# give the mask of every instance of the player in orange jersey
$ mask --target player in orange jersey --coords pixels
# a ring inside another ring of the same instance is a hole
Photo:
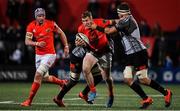
[[[61,40],[64,45],[64,52],[65,56],[68,56],[69,52],[69,49],[67,39],[65,34],[58,26],[54,21],[52,21],[45,19],[45,10],[41,8],[37,8],[35,11],[35,20],[30,23],[27,27],[26,33],[25,44],[31,46],[35,46],[36,54],[36,70],[34,78],[34,82],[32,84],[28,99],[21,103],[21,106],[30,106],[35,95],[41,84],[42,80],[43,80],[57,84],[58,84],[61,86],[63,86],[65,84],[65,80],[61,80],[57,78],[54,76],[50,76],[48,72],[49,69],[55,61],[56,57],[56,55],[54,47],[54,32],[55,32],[61,35],[60,36]]]
[[[113,85],[113,81],[111,75],[112,53],[113,55],[113,41],[109,38],[108,38],[106,34],[98,31],[96,30],[91,30],[90,28],[91,24],[95,23],[103,27],[108,27],[106,26],[112,25],[113,21],[111,20],[97,19],[93,19],[91,12],[87,11],[83,13],[81,17],[82,23],[78,28],[78,32],[81,33],[82,33],[88,38],[89,42],[88,46],[90,47],[91,51],[87,52],[83,60],[83,66],[82,70],[85,78],[90,88],[90,91],[88,99],[89,102],[93,102],[95,97],[96,97],[96,89],[94,84],[94,80],[91,71],[92,67],[98,62],[102,69],[101,73],[102,71],[103,78],[105,81],[107,85],[109,94],[108,100],[106,106],[107,107],[112,107],[114,99]],[[76,39],[75,43],[78,46],[84,45],[83,41]]]

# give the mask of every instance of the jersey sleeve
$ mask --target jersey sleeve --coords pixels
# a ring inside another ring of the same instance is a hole
[[[78,28],[78,33],[82,33],[83,32],[83,28],[81,24]]]
[[[112,25],[111,24],[110,20],[101,19],[97,19],[97,22],[98,26],[105,27],[110,26],[108,25]]]
[[[26,31],[27,32],[33,33],[33,24],[31,23],[27,26]]]

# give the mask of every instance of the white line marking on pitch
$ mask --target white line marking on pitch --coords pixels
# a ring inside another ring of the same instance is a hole
[[[57,105],[54,103],[50,103],[52,102],[47,103],[49,102],[44,103],[34,102],[36,103],[32,103],[32,105]],[[68,107],[68,105],[75,106],[90,106],[92,104],[76,104],[72,103],[74,104],[66,104]],[[11,101],[12,102],[3,103],[6,104],[11,104],[20,105],[20,103]],[[101,106],[105,104],[103,104],[93,104],[93,106]],[[0,104],[2,104],[1,102]]]
[[[1,104],[13,103],[15,101],[0,101],[0,105]]]
[[[114,96],[119,97],[137,97],[139,95],[133,94],[129,95],[123,94],[118,95],[118,94]],[[164,95],[156,94],[149,94],[149,96],[154,97],[162,97]],[[97,93],[97,97],[101,96],[105,96],[106,97],[108,95]],[[69,94],[72,96],[78,96],[75,94]],[[180,97],[180,96],[176,95],[176,97]]]

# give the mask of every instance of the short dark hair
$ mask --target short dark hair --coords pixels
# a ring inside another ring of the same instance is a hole
[[[85,11],[81,16],[81,18],[92,17],[92,13],[89,11]]]
[[[124,2],[120,4],[117,8],[117,12],[120,13],[130,13],[130,9],[128,3]]]

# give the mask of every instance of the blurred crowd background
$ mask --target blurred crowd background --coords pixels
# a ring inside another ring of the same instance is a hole
[[[83,11],[88,10],[92,11],[94,18],[117,19],[118,17],[116,13],[116,7],[124,1],[128,2],[131,8],[133,16],[137,19],[141,33],[142,37],[148,40],[149,38],[155,41],[147,45],[152,46],[149,62],[150,66],[159,67],[180,67],[180,14],[180,2],[177,0],[166,1],[162,0],[98,0],[1,0],[0,3],[0,65],[6,66],[7,65],[34,65],[34,48],[29,46],[25,46],[24,42],[25,36],[26,27],[30,21],[34,20],[34,10],[39,7],[45,8],[46,12],[46,17],[57,22],[57,23],[63,30],[66,34],[69,42],[70,48],[74,47],[74,41],[78,26],[81,22],[80,16]],[[69,62],[69,58],[64,58],[63,53],[63,47],[59,39],[59,35],[55,34],[55,46],[57,54],[57,60],[56,65],[59,65],[61,67],[65,67],[65,64]],[[120,39],[114,36],[115,48],[115,52],[113,65],[114,67],[119,66],[123,63],[123,53],[122,47],[120,43]]]

